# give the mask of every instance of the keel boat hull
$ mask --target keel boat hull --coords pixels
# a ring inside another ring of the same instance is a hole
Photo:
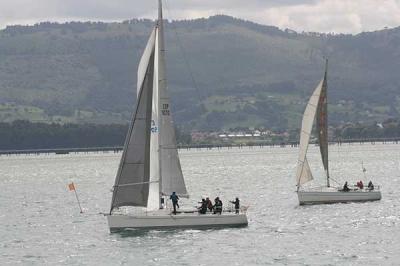
[[[381,199],[381,191],[351,191],[347,192],[335,191],[298,191],[299,205],[320,204],[345,203],[350,202],[361,202],[376,201]]]
[[[135,215],[107,215],[108,224],[111,232],[127,229],[142,229],[146,230],[151,229],[169,229],[192,228],[204,228],[227,227],[234,227],[247,226],[248,224],[246,214],[205,214],[203,215],[194,213],[192,214],[179,214],[175,215],[171,214],[165,215],[147,215],[143,216]]]

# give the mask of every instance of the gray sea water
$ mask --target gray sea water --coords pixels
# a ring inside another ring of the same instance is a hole
[[[340,146],[330,146],[331,176],[340,183],[347,181],[353,183],[362,178],[366,184],[370,179],[381,186],[383,198],[380,202],[306,206],[298,206],[294,177],[298,148],[255,148],[181,151],[180,156],[187,186],[192,198],[182,204],[186,207],[195,205],[202,195],[219,196],[225,202],[239,195],[243,205],[248,205],[249,227],[237,229],[152,231],[143,233],[110,234],[105,217],[98,213],[109,211],[112,187],[120,156],[114,153],[25,156],[0,156],[0,265],[269,265],[400,265],[400,144],[372,145],[347,144]],[[311,147],[309,160],[316,179],[314,184],[324,184],[317,147]],[[74,193],[67,190],[67,183],[74,181],[85,213],[80,215]],[[367,170],[365,179],[362,170],[362,162]]]

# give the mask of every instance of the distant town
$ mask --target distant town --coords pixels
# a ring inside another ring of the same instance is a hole
[[[190,133],[191,139],[191,143],[198,144],[216,144],[221,143],[240,144],[244,144],[269,143],[286,142],[292,140],[291,133],[286,131],[280,132],[273,132],[272,130],[264,129],[258,129],[250,128],[236,131],[207,132],[194,131]]]
[[[274,131],[270,129],[261,128],[257,129],[253,128],[239,128],[231,130],[212,132],[205,132],[195,131],[191,132],[190,137],[191,143],[196,144],[216,144],[220,143],[227,144],[234,144],[251,145],[262,144],[297,143],[299,139],[299,129],[286,130],[280,131]],[[398,120],[394,119],[389,119],[381,123],[372,123],[368,124],[360,123],[347,123],[334,127],[330,127],[328,131],[329,140],[333,142],[381,139],[396,139],[400,137],[400,124]],[[312,141],[317,141],[316,135],[312,137]]]

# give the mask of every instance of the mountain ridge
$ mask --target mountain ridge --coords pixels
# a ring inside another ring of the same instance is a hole
[[[177,124],[191,129],[214,130],[245,126],[283,129],[298,128],[306,101],[322,76],[325,56],[330,59],[328,80],[329,84],[330,120],[333,124],[362,121],[382,120],[398,116],[400,109],[400,99],[395,96],[400,90],[400,82],[396,71],[400,66],[400,27],[353,35],[339,34],[298,33],[218,14],[207,19],[166,22],[167,68],[170,92],[173,100],[173,112]],[[0,121],[11,121],[17,119],[28,119],[32,121],[66,122],[125,123],[129,118],[134,104],[137,65],[154,21],[134,19],[120,23],[107,23],[99,22],[44,23],[33,26],[9,26],[0,32]]]

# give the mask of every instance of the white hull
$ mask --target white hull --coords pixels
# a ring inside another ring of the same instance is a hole
[[[335,191],[299,191],[297,192],[300,205],[313,204],[323,204],[338,203],[355,202],[359,202],[376,201],[381,199],[381,191],[351,191],[347,192]]]
[[[171,214],[149,215],[125,215],[119,214],[107,215],[108,224],[111,232],[127,229],[142,229],[146,230],[151,229],[166,229],[173,228],[177,229],[182,228],[202,228],[225,227],[231,227],[246,226],[248,223],[246,214],[235,214],[231,213],[227,214],[212,214],[183,213],[175,215]]]

